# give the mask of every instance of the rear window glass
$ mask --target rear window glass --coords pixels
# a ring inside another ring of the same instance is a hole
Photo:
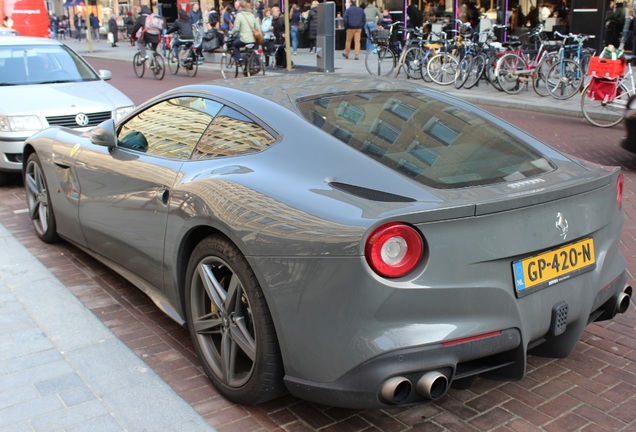
[[[438,188],[456,188],[520,180],[553,170],[554,166],[541,154],[503,129],[472,113],[419,93],[389,92],[364,92],[303,98],[297,102],[303,116],[318,127],[326,131],[348,145],[366,154],[387,166],[424,184]]]

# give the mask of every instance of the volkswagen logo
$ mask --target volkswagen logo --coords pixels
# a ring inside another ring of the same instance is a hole
[[[80,113],[75,116],[75,120],[78,125],[83,127],[88,125],[89,123],[89,119],[87,115],[83,113]]]
[[[560,211],[557,214],[557,218],[555,226],[560,232],[560,236],[565,240],[566,237],[568,232],[568,222]]]

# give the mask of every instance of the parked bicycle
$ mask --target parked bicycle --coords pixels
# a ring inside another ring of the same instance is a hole
[[[550,95],[557,99],[563,100],[568,99],[576,94],[582,87],[585,75],[585,71],[591,55],[584,49],[583,43],[589,39],[588,35],[570,33],[566,36],[556,31],[553,33],[564,41],[559,49],[557,59],[547,72],[545,79],[547,89]],[[571,45],[567,44],[568,40],[572,40],[575,44]]]
[[[147,52],[148,54],[143,59],[139,50],[134,54],[133,61],[133,68],[137,77],[142,78],[145,72],[147,66],[152,72],[155,79],[162,80],[165,75],[165,64],[163,56],[152,48],[152,44],[147,44]]]
[[[435,50],[429,42],[430,33],[424,32],[423,28],[406,29],[406,39],[397,63],[395,71],[396,79],[403,68],[408,78],[413,79],[420,79],[424,78],[421,72],[422,67],[426,67],[427,62],[430,55]]]
[[[455,81],[455,77],[460,60],[457,55],[458,51],[458,41],[457,36],[451,40],[447,39],[447,32],[434,33],[442,45],[438,52],[429,59],[426,67],[426,71],[432,82],[441,85],[450,85]]]
[[[636,59],[635,55],[623,54],[623,59],[611,61],[600,58],[596,58],[600,65],[606,65],[609,77],[605,79],[605,74],[595,74],[594,65],[590,65],[591,80],[582,92],[581,101],[581,109],[586,120],[593,125],[600,127],[612,127],[622,122],[625,116],[627,106],[629,98],[636,94],[636,82],[631,63]]]
[[[377,76],[389,76],[393,71],[397,65],[398,60],[402,51],[402,45],[397,35],[397,29],[404,23],[400,21],[395,21],[390,25],[388,29],[379,29],[371,32],[371,41],[375,46],[371,51],[367,52],[365,59],[365,65],[369,74]]]
[[[503,46],[514,47],[514,51],[504,55],[499,59],[496,68],[496,73],[499,85],[507,94],[519,94],[527,85],[532,84],[533,88],[538,95],[547,96],[549,93],[545,84],[547,72],[552,65],[552,60],[557,57],[549,55],[549,52],[556,47],[559,41],[547,41],[542,34],[543,30],[541,25],[529,34],[532,43],[538,45],[538,50],[524,50],[519,41],[511,42]]]

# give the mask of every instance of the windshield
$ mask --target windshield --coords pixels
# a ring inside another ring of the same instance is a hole
[[[16,85],[87,81],[99,80],[99,77],[81,57],[63,45],[14,45],[14,46],[0,46],[0,85]]]
[[[436,188],[456,188],[504,182],[517,181],[555,169],[551,163],[535,150],[506,131],[475,114],[420,93],[381,91],[375,92],[352,93],[303,98],[297,102],[301,112],[310,122],[331,134],[343,142],[377,160],[383,164],[420,182]]]

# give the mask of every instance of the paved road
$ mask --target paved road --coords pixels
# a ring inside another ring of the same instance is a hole
[[[549,431],[636,431],[636,308],[613,321],[589,326],[575,352],[567,359],[530,358],[527,377],[517,383],[503,383],[481,380],[468,390],[451,390],[447,397],[437,402],[409,408],[367,411],[347,410],[313,404],[287,397],[256,407],[241,407],[228,402],[220,396],[203,375],[186,332],[167,318],[145,297],[116,275],[73,247],[66,244],[51,246],[42,244],[35,238],[24,210],[24,196],[18,179],[13,184],[0,190],[0,221],[30,253],[37,257],[70,292],[147,365],[218,431],[408,431],[439,431],[443,430],[494,431],[544,430]],[[626,177],[625,209],[626,221],[623,237],[624,252],[629,261],[630,282],[634,284],[636,244],[636,197],[636,158],[617,146],[624,133],[618,128],[607,131],[592,129],[575,116],[574,110],[557,109],[572,116],[567,118],[527,111],[489,108],[527,129],[559,149],[595,162],[622,166]],[[522,101],[521,107],[540,109],[530,97]],[[130,65],[114,71],[114,84]],[[160,409],[149,403],[147,414],[158,413]],[[0,365],[0,383],[4,372]],[[4,390],[0,384],[0,400]],[[0,269],[4,279],[6,270]]]

